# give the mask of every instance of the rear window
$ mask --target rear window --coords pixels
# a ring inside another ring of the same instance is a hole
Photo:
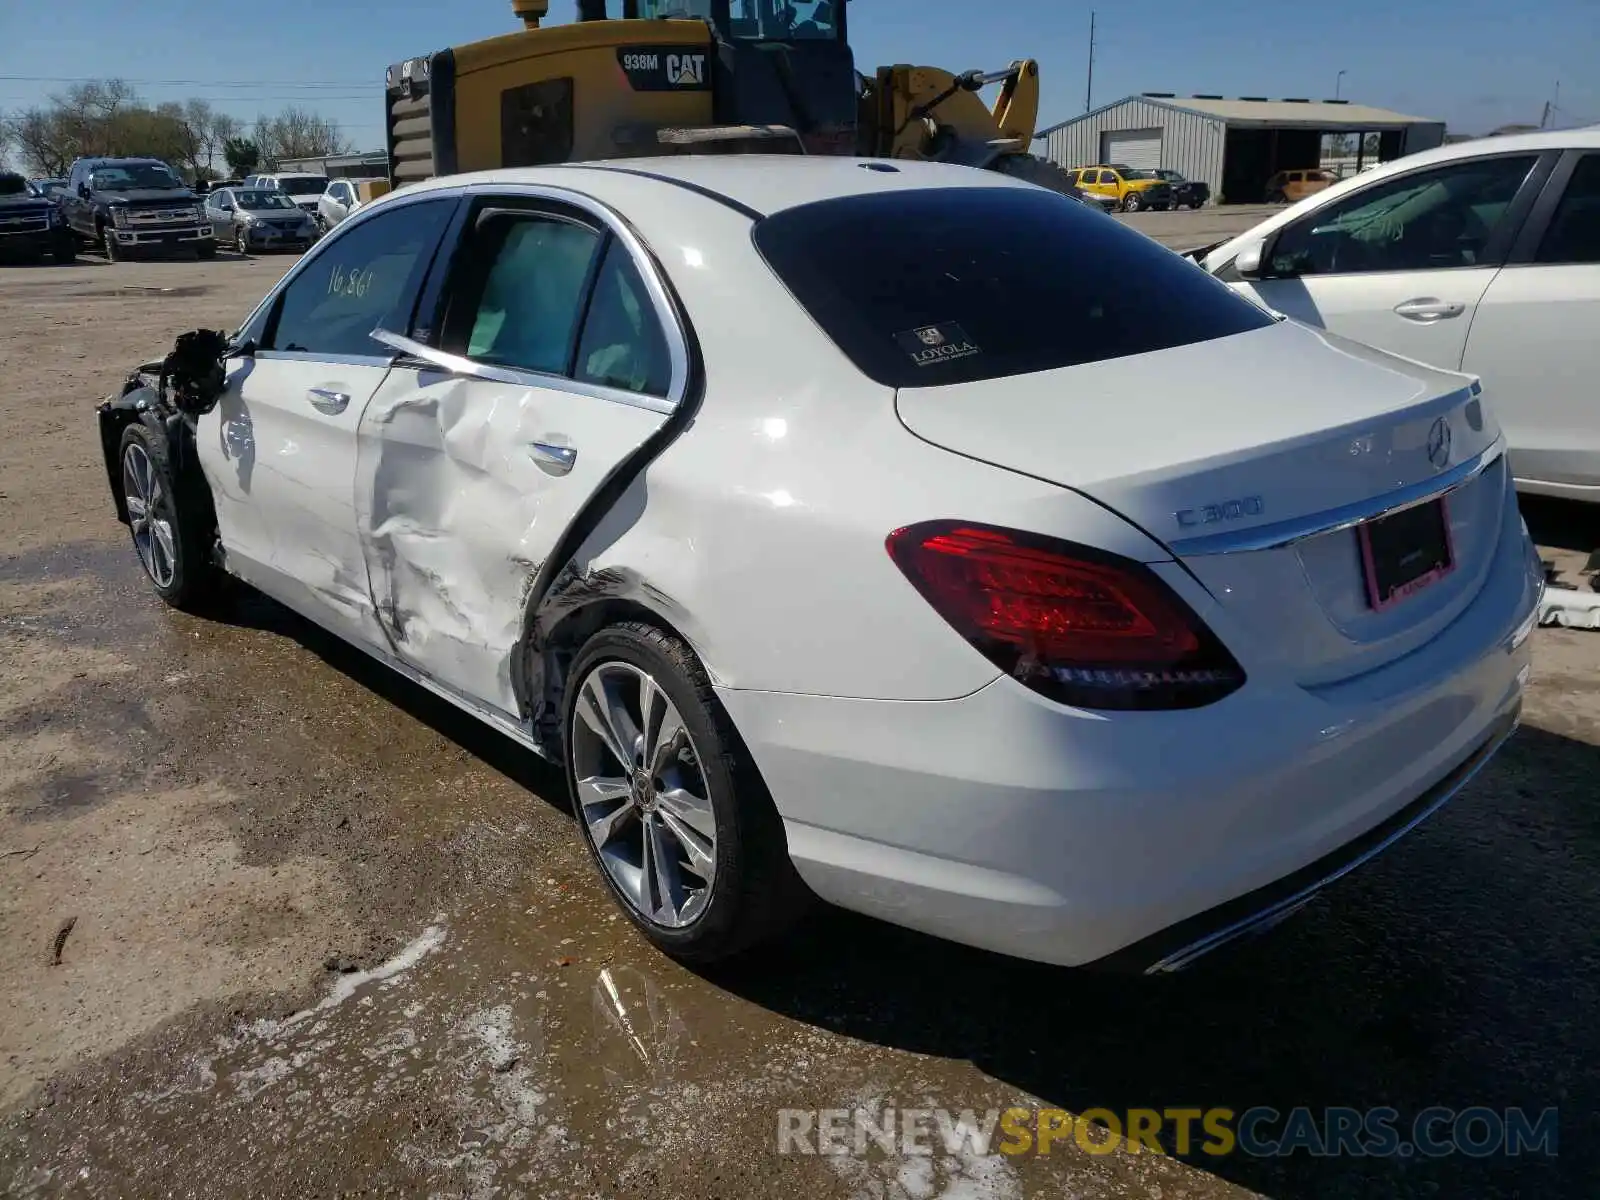
[[[757,249],[807,312],[864,374],[886,386],[901,388],[962,383],[1107,360],[1211,340],[1268,326],[1273,319],[1191,262],[1085,205],[1039,188],[983,187],[892,191],[810,203],[762,219],[752,230]]]

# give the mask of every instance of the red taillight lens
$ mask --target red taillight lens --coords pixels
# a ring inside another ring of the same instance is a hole
[[[1245,677],[1235,661],[1178,596],[1142,564],[1035,535],[974,524],[940,521],[895,530],[886,541],[890,555],[918,590],[949,623],[992,662],[1037,691],[1077,706],[1118,709],[1193,707],[1214,701],[1241,685]]]

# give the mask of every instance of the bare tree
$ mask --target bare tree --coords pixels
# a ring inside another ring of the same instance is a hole
[[[12,135],[25,164],[45,176],[56,177],[64,175],[77,155],[76,143],[72,141],[59,114],[36,106],[24,112],[10,123]]]
[[[237,118],[217,111],[205,100],[163,102],[153,107],[143,103],[125,81],[112,79],[79,84],[8,121],[0,122],[0,152],[6,148],[6,138],[27,168],[52,177],[65,174],[74,159],[84,156],[138,155],[159,158],[197,180],[215,174],[218,158],[226,159],[227,144],[240,141],[245,127]],[[304,109],[290,108],[274,117],[261,117],[255,125],[263,163],[278,158],[315,157],[342,152],[349,148],[334,122]]]
[[[253,138],[260,148],[263,159],[274,164],[289,159],[321,157],[349,152],[351,145],[340,133],[336,124],[325,117],[291,105],[275,117],[259,117],[256,123]]]

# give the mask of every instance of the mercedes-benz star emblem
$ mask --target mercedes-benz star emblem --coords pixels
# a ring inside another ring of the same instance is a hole
[[[1430,428],[1426,445],[1426,451],[1429,462],[1437,470],[1442,470],[1450,461],[1452,445],[1452,430],[1447,417],[1439,417]]]

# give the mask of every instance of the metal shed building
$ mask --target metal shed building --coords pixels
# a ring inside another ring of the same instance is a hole
[[[1135,167],[1172,169],[1209,184],[1213,196],[1228,204],[1261,202],[1266,181],[1279,170],[1320,166],[1323,134],[1379,134],[1379,161],[1386,161],[1443,143],[1445,123],[1340,100],[1237,98],[1201,95],[1181,99],[1167,93],[1147,93],[1115,102],[1040,132],[1037,137],[1045,142],[1044,155],[1062,167],[1117,163]]]

